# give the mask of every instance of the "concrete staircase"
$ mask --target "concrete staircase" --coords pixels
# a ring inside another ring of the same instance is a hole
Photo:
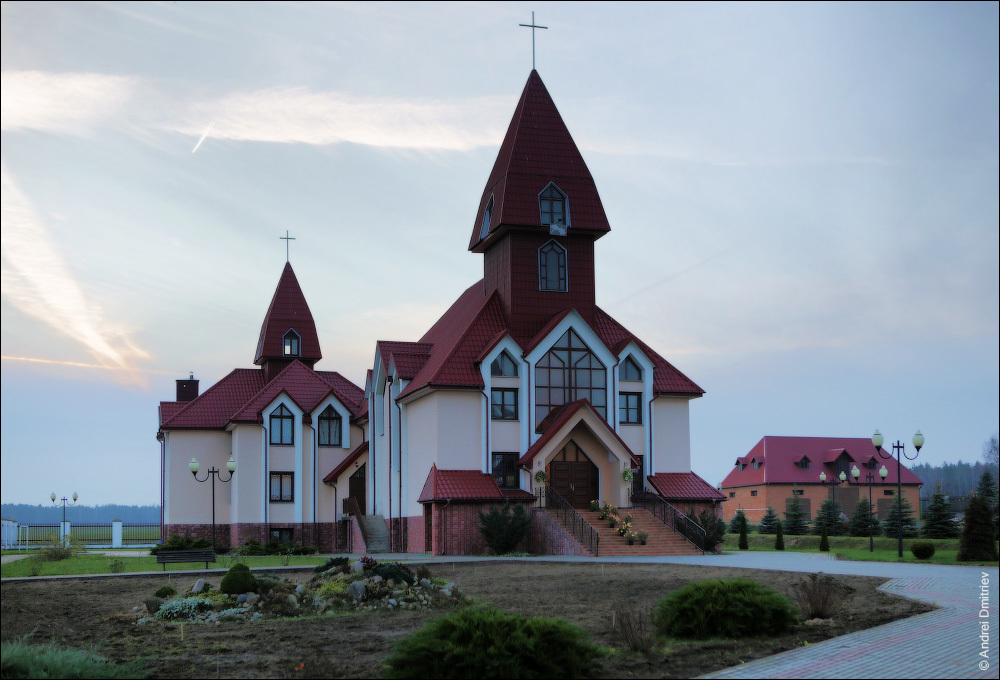
[[[365,515],[358,518],[362,526],[366,540],[365,553],[386,553],[390,552],[390,534],[386,523],[384,519],[381,515]]]
[[[647,545],[641,545],[637,542],[630,546],[623,537],[619,536],[615,528],[610,528],[605,520],[599,520],[599,513],[588,510],[577,510],[600,536],[599,557],[626,556],[702,555],[704,553],[644,508],[621,508],[618,515],[623,518],[630,513],[633,517],[632,528],[635,532],[644,531],[648,533]]]

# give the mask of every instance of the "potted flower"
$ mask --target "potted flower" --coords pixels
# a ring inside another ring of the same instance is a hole
[[[591,500],[590,503],[590,507],[591,511],[595,512],[599,512],[601,508],[601,506],[599,500]]]
[[[624,535],[628,545],[634,545],[637,535],[636,533],[630,531]]]
[[[619,523],[619,518],[617,514],[609,514],[606,519],[607,519],[609,527],[613,528]]]
[[[646,545],[648,538],[648,532],[644,531],[640,531],[636,533],[636,537],[639,541],[641,545]]]

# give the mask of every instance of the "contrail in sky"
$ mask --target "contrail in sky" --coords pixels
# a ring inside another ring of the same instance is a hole
[[[120,371],[169,375],[176,373],[168,371],[152,369],[132,369],[115,366],[90,363],[29,357],[25,357],[2,355],[0,359],[7,361],[15,361],[48,364],[75,367],[107,370]]]
[[[213,119],[208,126],[204,131],[196,144],[192,150],[192,154],[195,153],[202,144],[209,134],[215,124],[215,119]]]

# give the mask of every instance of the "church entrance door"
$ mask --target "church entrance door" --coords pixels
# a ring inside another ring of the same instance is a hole
[[[599,499],[599,472],[597,467],[574,442],[570,441],[550,462],[550,471],[551,487],[573,507],[585,509],[589,507],[590,500]]]

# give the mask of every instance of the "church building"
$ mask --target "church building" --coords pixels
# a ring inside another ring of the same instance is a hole
[[[322,549],[473,554],[486,550],[478,531],[478,512],[507,501],[525,504],[533,514],[532,553],[588,552],[548,510],[558,502],[583,511],[593,499],[628,508],[636,491],[685,513],[718,508],[723,495],[691,471],[689,404],[704,393],[701,388],[595,304],[595,243],[611,230],[595,182],[538,73],[531,71],[481,198],[467,249],[483,258],[483,278],[466,290],[417,341],[378,341],[363,390],[335,372],[314,369],[321,356],[315,324],[291,266],[286,264],[262,326],[253,369],[237,369],[201,395],[194,380],[178,381],[177,401],[159,404],[164,534],[207,535],[207,489],[193,480],[187,465],[192,457],[223,470],[231,456],[237,467],[231,481],[216,488],[219,534],[229,543],[276,538],[319,545]]]

